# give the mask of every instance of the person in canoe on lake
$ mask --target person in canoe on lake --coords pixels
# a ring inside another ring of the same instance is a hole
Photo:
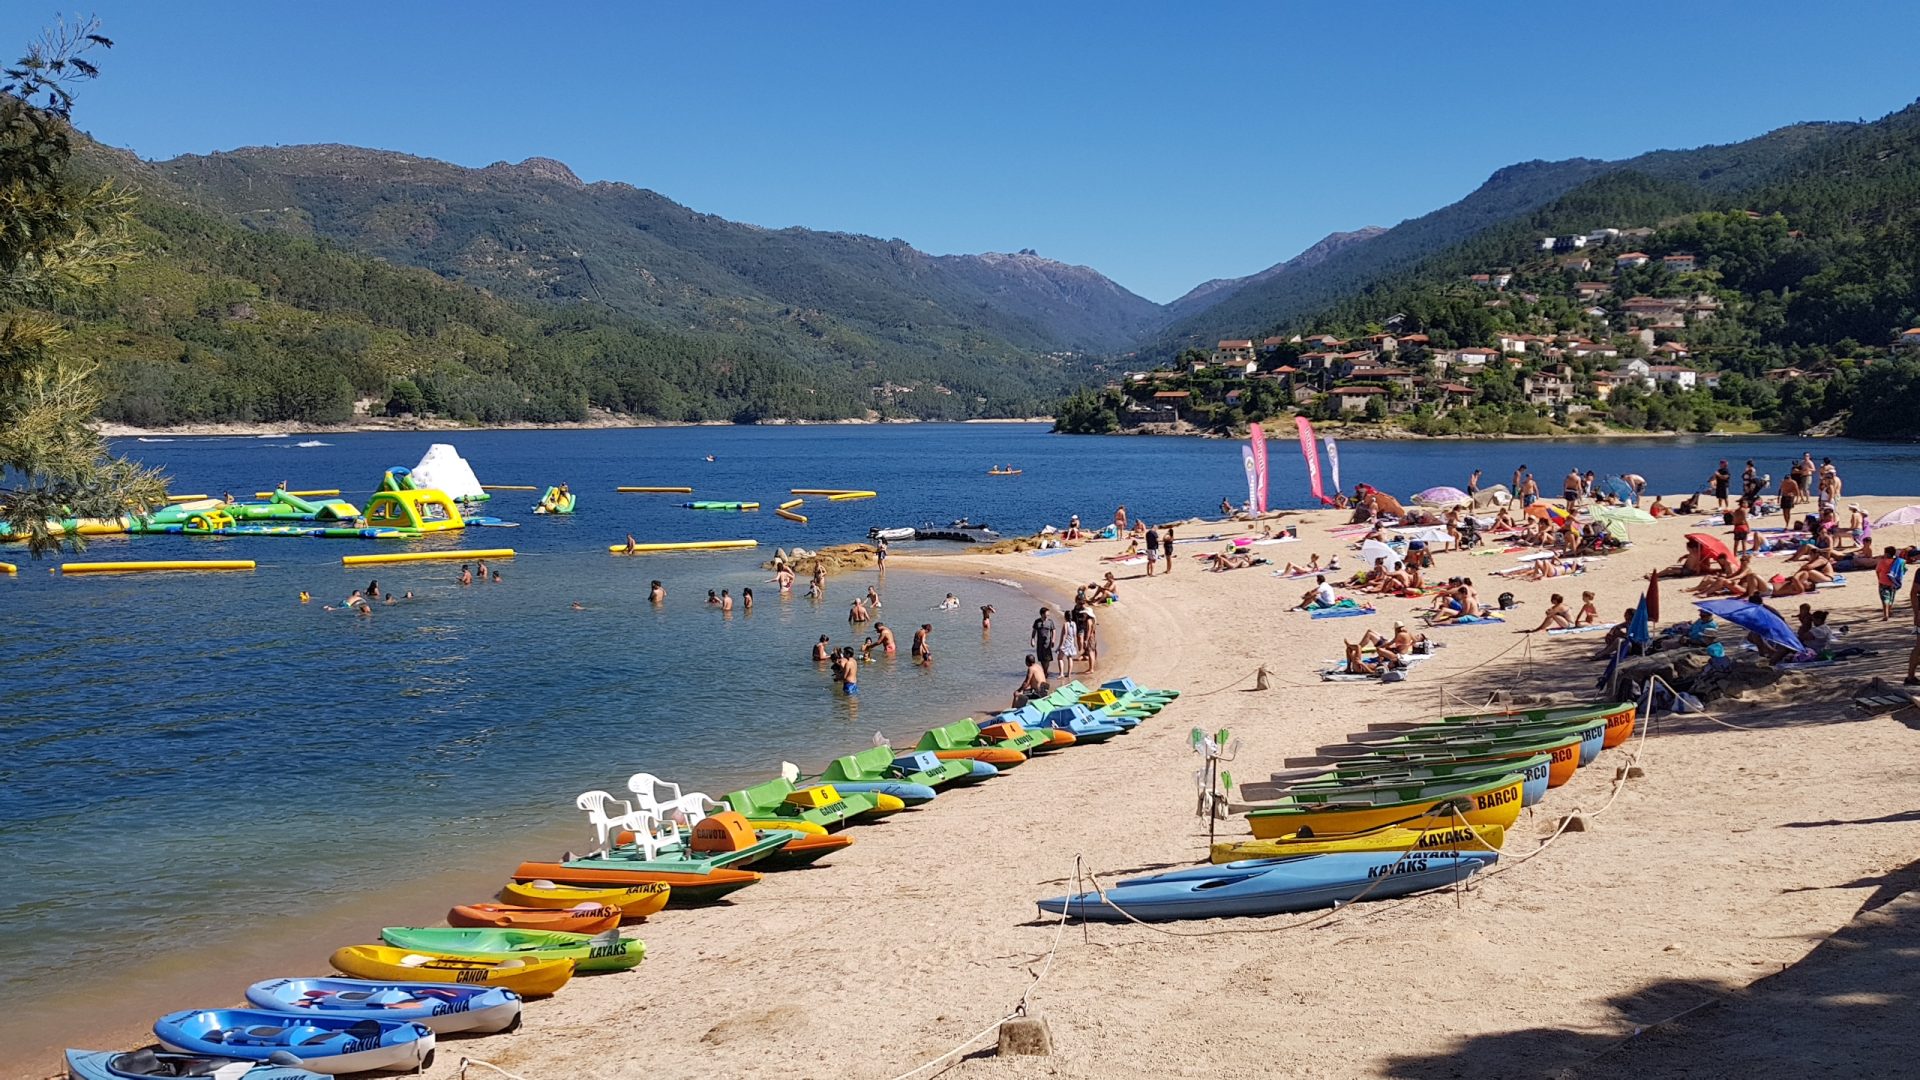
[[[1572,627],[1572,619],[1561,594],[1555,593],[1550,595],[1550,604],[1540,624],[1531,630],[1519,631],[1523,633],[1534,633],[1548,629],[1563,629]]]
[[[816,663],[826,662],[832,658],[832,651],[827,634],[821,634],[813,647],[811,659]]]
[[[886,624],[876,622],[875,627],[876,636],[884,655],[891,656],[895,655],[897,650],[897,643],[895,635]]]
[[[1012,708],[1019,709],[1032,700],[1045,697],[1052,692],[1044,669],[1036,655],[1030,653],[1025,656],[1026,668],[1025,677],[1016,690],[1012,700]]]

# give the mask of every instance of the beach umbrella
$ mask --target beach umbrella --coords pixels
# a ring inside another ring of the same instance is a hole
[[[1376,515],[1389,515],[1397,518],[1406,517],[1406,511],[1399,501],[1383,491],[1376,488],[1370,490],[1366,497],[1366,501]]]
[[[1763,640],[1797,654],[1804,651],[1804,647],[1793,630],[1779,614],[1762,604],[1738,599],[1695,601],[1696,606],[1726,620],[1760,635]]]
[[[1637,605],[1626,635],[1628,640],[1640,645],[1647,645],[1651,639],[1651,618],[1647,599],[1643,596]]]
[[[1384,543],[1377,540],[1365,541],[1360,550],[1361,568],[1370,570],[1375,560],[1381,558],[1386,560],[1385,565],[1390,568],[1397,562],[1401,560],[1401,556]]]
[[[1710,534],[1696,532],[1686,534],[1686,539],[1690,539],[1699,543],[1703,551],[1710,557],[1721,557],[1732,561],[1731,553],[1724,541]]]
[[[1467,493],[1457,488],[1443,485],[1429,488],[1413,496],[1411,501],[1419,505],[1438,507],[1450,506],[1455,504],[1469,502],[1470,498]]]
[[[1654,523],[1657,519],[1644,510],[1634,506],[1611,506],[1604,505],[1593,507],[1589,512],[1590,517],[1596,520],[1609,523]]]
[[[1903,526],[1920,525],[1920,503],[1899,508],[1884,515],[1874,523],[1874,527]]]
[[[1638,498],[1630,483],[1620,476],[1608,476],[1597,484],[1600,490],[1626,503],[1637,504]]]
[[[1660,618],[1659,576],[1657,572],[1648,574],[1648,586],[1643,598],[1650,620],[1657,623]]]

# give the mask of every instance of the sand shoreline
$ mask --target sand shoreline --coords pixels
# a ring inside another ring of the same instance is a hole
[[[1274,579],[1267,568],[1200,573],[1187,545],[1171,580],[1120,567],[1122,602],[1100,613],[1112,647],[1102,670],[1188,693],[1125,739],[1045,756],[988,783],[853,833],[858,843],[818,868],[776,875],[721,907],[667,912],[639,930],[650,956],[637,974],[579,979],[553,1000],[529,1006],[527,1028],[513,1036],[448,1040],[433,1075],[451,1076],[461,1055],[487,1060],[527,1078],[733,1076],[894,1077],[940,1054],[1009,1011],[1059,944],[1031,1003],[1049,1018],[1056,1052],[1049,1059],[967,1056],[943,1075],[1004,1077],[1541,1075],[1573,1067],[1641,1027],[1796,963],[1853,917],[1871,882],[1910,861],[1920,838],[1908,726],[1849,706],[1868,678],[1901,672],[1912,630],[1864,616],[1874,603],[1871,574],[1813,597],[1877,654],[1714,704],[1710,717],[1659,717],[1640,746],[1646,774],[1615,791],[1616,749],[1524,816],[1508,846],[1509,868],[1461,893],[1347,908],[1311,928],[1283,929],[1289,918],[1177,924],[1178,937],[1127,925],[1057,932],[1034,914],[1033,899],[1065,891],[1078,859],[1105,879],[1205,859],[1206,823],[1195,815],[1189,728],[1229,728],[1246,741],[1233,771],[1250,780],[1373,722],[1424,718],[1497,690],[1566,698],[1590,695],[1598,636],[1521,635],[1551,592],[1597,591],[1602,615],[1631,604],[1648,569],[1673,562],[1693,518],[1633,527],[1635,546],[1574,579],[1502,583],[1486,575],[1509,560],[1460,552],[1440,555],[1439,574],[1471,573],[1486,596],[1512,590],[1523,602],[1510,624],[1434,630],[1445,646],[1401,684],[1321,683],[1343,640],[1407,617],[1416,601],[1385,600],[1377,617],[1318,621],[1284,611],[1311,582]],[[952,567],[1066,589],[1099,577],[1115,544],[1096,544],[1062,555],[897,557],[904,568]],[[1346,549],[1326,534],[1334,514],[1305,513],[1299,541],[1253,549],[1276,562]],[[1569,812],[1606,806],[1592,826],[1517,864]],[[1674,582],[1664,594],[1664,624],[1685,620],[1691,608]],[[1001,612],[1007,631],[1024,635],[1028,617]],[[1253,691],[1249,676],[1266,665],[1273,688]],[[1898,500],[1859,499],[1877,514]],[[1905,1036],[1860,1029],[1860,1040]]]

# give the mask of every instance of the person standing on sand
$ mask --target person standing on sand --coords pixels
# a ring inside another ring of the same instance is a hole
[[[1117,537],[1124,536],[1128,533],[1128,518],[1126,506],[1123,504],[1117,507],[1114,517],[1114,523]]]
[[[1895,547],[1889,545],[1884,548],[1882,556],[1876,561],[1874,566],[1879,599],[1882,609],[1882,621],[1890,621],[1899,590],[1908,568],[1904,560]]]
[[[1563,497],[1569,514],[1574,513],[1577,509],[1582,488],[1582,483],[1579,471],[1571,469],[1563,481]]]
[[[1471,474],[1467,482],[1466,491],[1470,501],[1477,494],[1480,488],[1480,482],[1482,474],[1482,469],[1474,469]]]
[[[1916,574],[1910,590],[1909,600],[1915,637],[1915,645],[1910,653],[1907,672],[1903,684],[1909,686],[1920,686],[1920,574]]]
[[[877,539],[876,551],[877,569],[884,576],[889,548],[884,538]]]
[[[1521,496],[1523,509],[1531,506],[1538,500],[1538,485],[1531,473],[1527,473],[1524,478],[1521,490]]]
[[[1169,525],[1163,529],[1161,536],[1163,571],[1170,575],[1174,567],[1174,554],[1173,550],[1175,541],[1173,525]]]
[[[1038,609],[1039,613],[1031,626],[1029,643],[1043,672],[1051,667],[1058,633],[1058,626],[1051,617],[1050,609],[1044,605]]]
[[[1098,654],[1097,617],[1089,605],[1083,603],[1076,605],[1071,617],[1078,629],[1080,654],[1087,660],[1087,670],[1090,674],[1098,663]]]
[[[1147,560],[1147,577],[1154,576],[1156,565],[1160,555],[1161,535],[1157,527],[1150,526],[1147,531],[1145,542],[1145,552]]]
[[[1793,525],[1793,509],[1797,501],[1803,495],[1803,489],[1790,472],[1781,482],[1778,495],[1783,516],[1783,525],[1790,530]]]
[[[1519,493],[1524,479],[1528,474],[1528,470],[1526,464],[1520,464],[1514,471],[1512,478],[1512,487],[1513,493],[1517,496]]]

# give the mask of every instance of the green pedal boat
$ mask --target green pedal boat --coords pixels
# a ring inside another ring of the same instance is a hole
[[[577,972],[586,973],[630,970],[644,959],[645,945],[640,939],[623,937],[615,930],[593,935],[540,930],[388,927],[381,929],[381,939],[393,947],[430,953],[495,961],[520,957],[573,960]]]

